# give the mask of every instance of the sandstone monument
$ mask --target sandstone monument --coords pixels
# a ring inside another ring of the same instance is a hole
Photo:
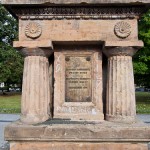
[[[14,47],[20,51],[24,56],[23,90],[21,104],[21,119],[18,121],[7,126],[5,130],[5,139],[10,142],[10,150],[78,150],[148,150],[148,142],[150,142],[150,127],[136,119],[135,93],[132,60],[132,56],[143,46],[143,42],[138,39],[138,19],[150,6],[150,0],[2,0],[2,4],[10,11],[12,15],[18,19],[19,23],[19,40],[14,42]]]

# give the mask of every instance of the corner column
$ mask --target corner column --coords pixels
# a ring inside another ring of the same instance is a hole
[[[124,47],[118,46],[113,47],[115,46],[110,47],[105,46],[104,51],[103,49],[104,55],[105,53],[108,58],[108,69],[107,74],[108,72],[107,81],[107,85],[106,104],[106,120],[110,121],[119,122],[135,122],[136,112],[135,95],[134,78],[133,72],[132,57],[134,54],[138,49],[137,47],[133,47],[129,46],[130,47],[122,46]]]
[[[23,82],[22,92],[21,107],[21,121],[28,124],[33,124],[43,122],[47,120],[47,119],[51,117],[51,109],[50,111],[51,106],[50,91],[50,86],[49,67],[49,63],[48,58],[52,53],[51,49],[49,48],[31,47],[28,47],[20,49],[21,53],[25,56],[24,63]],[[27,42],[23,47],[27,46],[28,44]],[[20,45],[20,43],[18,44],[15,43],[15,45]],[[29,44],[30,45],[33,43]]]

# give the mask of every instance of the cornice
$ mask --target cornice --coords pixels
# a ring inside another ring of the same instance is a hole
[[[113,4],[117,5],[122,4],[126,4],[130,5],[135,4],[137,5],[142,4],[150,4],[150,1],[146,0],[1,0],[2,4],[7,5],[50,5],[59,4],[63,5],[64,3],[64,5],[69,4]]]
[[[10,8],[9,8],[13,14],[15,14],[19,19],[30,20],[41,20],[45,19],[50,20],[55,19],[53,20],[68,19],[80,19],[84,20],[91,19],[127,19],[127,18],[131,19],[139,17],[143,12],[144,12],[145,8],[144,6],[121,6],[123,7],[113,6],[54,6],[48,7],[50,6],[34,7],[35,6],[29,7],[20,7],[14,6]]]

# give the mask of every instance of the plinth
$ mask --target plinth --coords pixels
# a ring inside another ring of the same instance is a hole
[[[148,144],[150,137],[150,126],[147,125],[139,121],[131,124],[115,123],[110,122],[106,121],[100,122],[74,121],[58,119],[52,119],[54,120],[49,120],[41,124],[32,125],[28,125],[24,124],[19,121],[15,123],[13,123],[6,127],[5,132],[5,138],[10,141],[10,149],[13,150],[38,150],[42,149],[47,150],[148,150]]]

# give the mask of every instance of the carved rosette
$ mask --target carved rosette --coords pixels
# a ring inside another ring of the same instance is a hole
[[[131,33],[131,27],[129,23],[122,21],[120,22],[119,22],[115,25],[114,30],[116,36],[123,39],[127,38]]]
[[[31,22],[26,26],[25,31],[25,35],[30,38],[34,38],[32,39],[37,38],[42,34],[42,28],[40,24],[35,22]]]

